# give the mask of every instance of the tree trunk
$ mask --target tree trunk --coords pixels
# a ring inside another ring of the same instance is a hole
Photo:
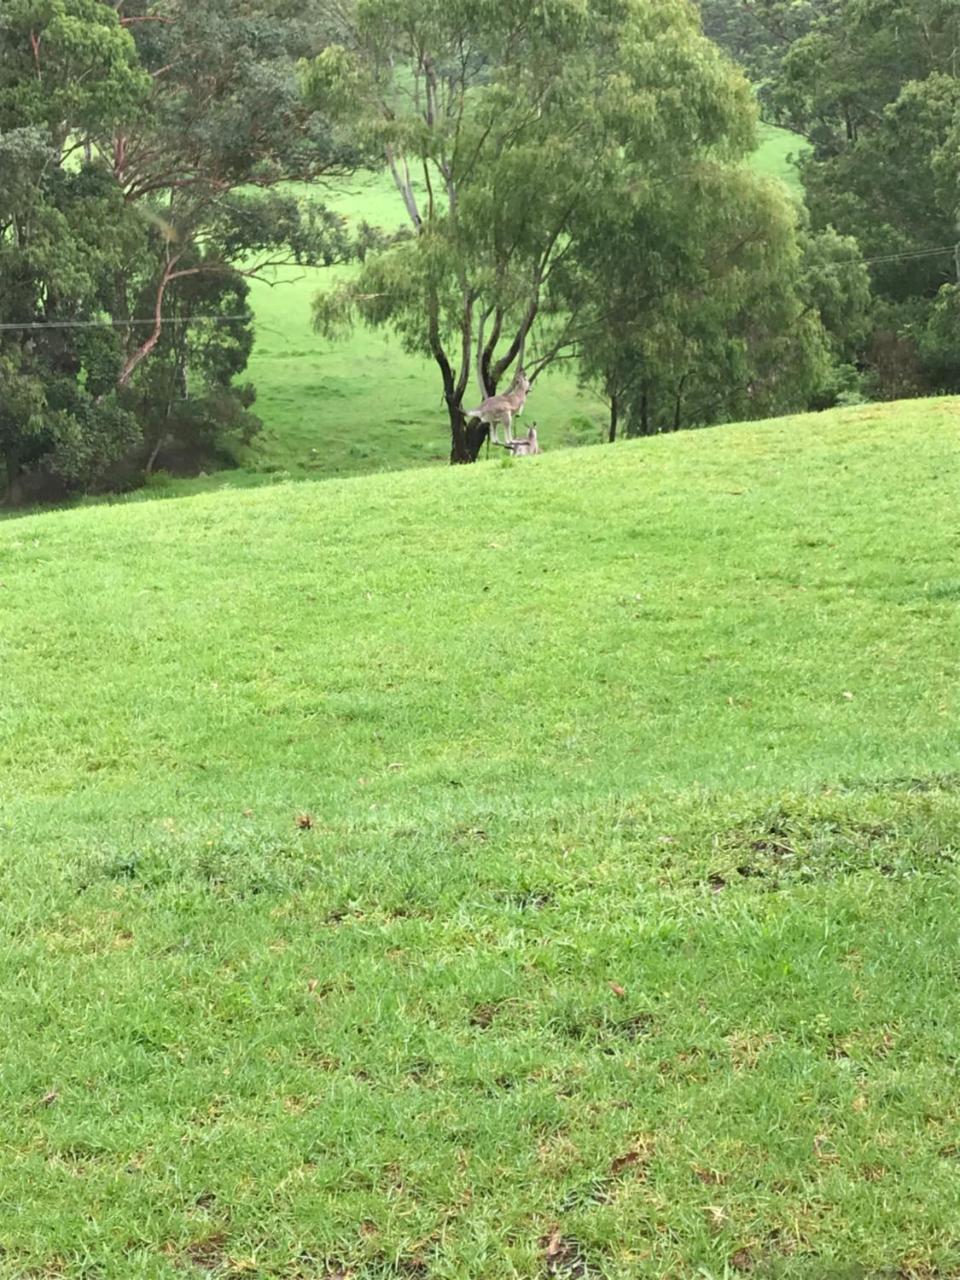
[[[608,442],[612,443],[616,441],[619,417],[619,400],[618,396],[614,391],[610,398],[610,414]]]
[[[5,473],[4,502],[9,505],[15,505],[20,501],[19,480],[21,467],[19,451],[15,445],[7,445],[3,450],[2,454],[5,466]]]
[[[163,443],[166,437],[165,433],[160,433],[158,436],[146,463],[144,475],[148,476],[152,475],[155,463]]]
[[[488,435],[488,427],[475,418],[468,421],[462,407],[462,399],[469,373],[471,351],[469,342],[464,343],[464,363],[459,380],[455,380],[454,373],[439,336],[438,309],[437,299],[434,295],[429,301],[429,334],[431,349],[442,376],[444,388],[444,395],[451,426],[451,466],[475,462]],[[468,298],[469,305],[472,309],[472,299]]]
[[[451,426],[451,449],[450,460],[452,465],[471,463],[475,462],[488,435],[489,428],[478,419],[467,419],[460,405],[447,403]]]
[[[681,428],[682,422],[682,400],[685,383],[688,375],[684,374],[679,381],[676,392],[673,430],[678,432]]]

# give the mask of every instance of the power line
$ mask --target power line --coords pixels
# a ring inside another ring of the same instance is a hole
[[[88,320],[0,322],[0,331],[22,331],[63,330],[91,328],[115,328],[152,327],[157,323],[155,317],[129,320]],[[947,254],[960,254],[960,244],[956,244],[897,252],[850,260],[850,265],[882,265],[924,259]],[[162,318],[162,325],[184,325],[193,323],[220,324],[255,319],[250,313],[226,315],[195,315],[184,317]]]
[[[157,322],[155,318],[147,319],[117,320],[80,320],[58,321],[0,322],[0,331],[29,331],[51,329],[103,328],[154,327]],[[206,323],[217,324],[254,319],[251,313],[246,314],[175,317],[163,318],[162,325],[182,325],[192,323]]]
[[[881,264],[890,262],[905,261],[937,256],[947,253],[956,254],[960,248],[959,244],[955,243],[950,245],[919,250],[897,252],[861,259],[865,265]]]

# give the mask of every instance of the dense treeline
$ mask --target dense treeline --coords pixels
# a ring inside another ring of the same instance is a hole
[[[0,449],[8,497],[48,496],[99,485],[129,483],[158,461],[222,456],[257,429],[251,386],[235,385],[253,342],[246,281],[273,263],[333,261],[348,250],[339,222],[279,191],[286,179],[309,180],[354,162],[353,154],[333,136],[321,113],[305,104],[296,79],[296,59],[315,54],[323,44],[321,14],[280,0],[252,0],[240,9],[229,0],[155,4],[140,0],[5,0],[0,9]]]
[[[8,0],[0,7],[0,456],[8,499],[134,483],[152,468],[222,459],[257,430],[253,388],[241,380],[253,340],[247,281],[275,264],[343,262],[353,251],[340,220],[288,187],[369,165],[391,173],[408,231],[387,241],[366,237],[357,274],[316,302],[317,326],[340,333],[357,321],[389,328],[435,362],[450,422],[452,460],[475,459],[486,434],[466,406],[502,386],[522,362],[531,377],[564,360],[608,399],[610,439],[828,405],[840,399],[959,389],[957,211],[960,168],[960,17],[952,0],[705,0],[700,17],[685,0],[558,0],[545,8],[517,0],[352,0],[348,3],[203,0]],[[762,111],[809,142],[801,164],[805,205],[750,169],[759,99]]]
[[[835,13],[842,0],[698,0],[705,34],[721,46],[744,68],[755,88],[767,119],[777,122],[776,91],[785,57],[794,43],[809,32],[821,18]]]
[[[705,24],[761,82],[763,109],[772,121],[787,126],[809,145],[799,165],[812,226],[853,237],[870,266],[875,302],[857,357],[862,394],[886,398],[960,391],[960,49],[960,9],[954,0],[817,0],[789,3],[778,0],[701,0]]]

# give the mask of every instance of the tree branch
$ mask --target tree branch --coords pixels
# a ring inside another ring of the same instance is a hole
[[[572,203],[565,211],[549,237],[534,270],[532,284],[532,297],[525,316],[517,333],[505,354],[495,365],[491,375],[491,382],[497,385],[506,370],[518,356],[522,359],[527,336],[539,312],[541,290],[550,262],[551,256],[573,210]]]
[[[170,281],[175,275],[174,269],[182,254],[177,254],[168,259],[157,289],[154,311],[154,327],[147,339],[126,358],[117,381],[117,386],[121,388],[127,386],[133,373],[142,361],[147,358],[159,341],[162,332],[163,318],[163,302],[166,290]]]
[[[464,293],[461,362],[455,392],[458,403],[461,402],[468,383],[471,361],[473,312],[476,295],[474,291],[466,289]]]
[[[488,308],[481,311],[478,330],[477,345],[477,354],[476,373],[482,400],[486,400],[491,395],[486,378],[486,369],[488,361],[488,356],[484,346],[484,330],[486,322],[494,308]]]
[[[483,353],[481,386],[487,388],[486,394],[494,394],[497,387],[491,378],[491,362],[501,335],[504,316],[503,308],[498,305],[495,309],[495,317],[493,330]]]
[[[452,407],[457,404],[453,372],[448,358],[443,348],[439,333],[438,300],[434,292],[428,300],[428,340],[432,354],[441,371],[445,396],[448,406]]]
[[[523,320],[513,340],[504,355],[497,361],[492,370],[490,380],[492,384],[497,385],[508,367],[512,364],[524,347],[526,337],[535,320],[539,310],[539,290],[531,301]]]
[[[400,173],[392,145],[388,143],[385,147],[385,156],[395,184],[404,202],[407,212],[416,231],[421,231],[423,222],[410,181],[409,170],[404,159],[404,167],[406,174],[405,181]]]

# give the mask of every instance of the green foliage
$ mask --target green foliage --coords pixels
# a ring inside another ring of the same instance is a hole
[[[379,148],[396,179],[414,237],[368,260],[355,285],[317,303],[317,323],[326,330],[355,317],[396,331],[407,350],[430,355],[438,365],[451,424],[453,461],[472,460],[486,434],[464,420],[464,398],[475,363],[482,372],[482,391],[492,391],[526,349],[531,376],[576,346],[585,316],[570,307],[571,294],[554,288],[597,234],[600,213],[616,219],[622,206],[647,201],[655,188],[664,190],[708,155],[716,162],[739,160],[752,146],[754,118],[746,83],[699,33],[691,11],[680,3],[557,4],[542,8],[463,5],[413,7],[387,0],[356,7],[350,43],[328,51],[304,71],[308,95],[337,106],[343,122],[352,121],[358,147]]]
[[[960,752],[956,731],[955,404],[941,402],[863,409],[464,469],[393,475],[9,519],[0,524],[5,691],[0,720],[2,950],[3,1280],[337,1276],[541,1280],[585,1270],[592,1280],[666,1276],[947,1276],[958,1269],[957,1101]]]
[[[832,384],[835,359],[849,358],[848,349],[862,331],[870,296],[865,268],[858,264],[856,244],[833,236],[811,237],[798,231],[798,209],[777,185],[764,182],[748,170],[703,165],[680,176],[667,192],[652,190],[643,203],[637,198],[619,221],[602,219],[590,255],[583,259],[584,292],[597,295],[597,313],[580,341],[584,373],[602,386],[611,405],[611,433],[621,420],[628,434],[646,434],[745,418],[764,417],[817,403]]]
[[[324,31],[317,11],[261,0],[238,10],[226,0],[203,0],[162,12],[152,3],[109,4],[94,0],[11,0],[0,15],[0,320],[0,355],[8,352],[3,435],[8,497],[55,477],[57,491],[92,487],[122,473],[127,481],[145,461],[148,469],[165,448],[187,467],[250,437],[260,424],[247,412],[253,393],[231,385],[245,368],[252,341],[245,280],[278,265],[332,263],[352,252],[339,220],[312,202],[275,189],[288,179],[311,179],[352,162],[319,112],[303,103],[296,60],[316,51]],[[29,382],[21,394],[11,387],[14,371]],[[36,405],[29,379],[43,386],[44,402]]]
[[[93,163],[76,167],[65,164],[64,145],[73,125],[132,109],[146,83],[134,65],[131,43],[111,8],[83,0],[14,5],[3,14],[4,52],[0,62],[0,323],[7,327],[0,331],[0,434],[7,491],[17,497],[24,471],[60,490],[86,487],[131,444],[136,434],[134,422],[116,402],[112,387],[122,361],[119,334],[93,331],[105,305],[110,279],[122,268],[137,234],[133,218],[103,166]]]
[[[705,33],[727,51],[747,72],[756,88],[765,118],[775,120],[781,116],[782,108],[776,96],[784,59],[796,41],[803,37],[823,19],[836,11],[839,0],[698,0]]]
[[[785,59],[776,95],[784,113],[815,144],[800,165],[814,226],[854,236],[871,264],[874,285],[881,302],[871,340],[863,347],[876,393],[885,397],[960,386],[960,360],[951,360],[943,340],[943,317],[950,309],[949,294],[939,303],[940,290],[957,282],[955,254],[960,164],[960,90],[955,53],[960,41],[960,14],[952,0],[845,0],[822,17],[808,34],[794,43]]]
[[[186,472],[213,463],[234,460],[241,446],[248,445],[261,428],[260,420],[248,411],[256,398],[254,388],[234,382],[245,371],[253,344],[252,313],[247,303],[249,283],[235,272],[207,273],[202,271],[177,281],[166,300],[167,322],[150,358],[124,398],[141,424],[143,439],[148,444],[147,471],[158,463]],[[197,316],[204,316],[210,323],[198,322]]]
[[[149,230],[148,252],[139,273],[124,281],[117,304],[122,311],[151,316],[159,306],[164,316],[164,330],[139,334],[129,345],[122,382],[145,380],[134,392],[144,424],[149,467],[155,458],[194,467],[252,437],[260,424],[248,411],[251,394],[230,384],[245,368],[252,341],[245,283],[280,266],[326,264],[345,259],[351,251],[340,220],[312,200],[279,188],[292,180],[310,180],[353,162],[333,137],[325,117],[304,103],[297,80],[296,60],[314,51],[323,34],[319,16],[309,5],[298,13],[271,0],[259,0],[240,11],[228,0],[203,0],[179,10],[172,20],[153,21],[152,13],[130,19],[140,57],[154,81],[148,110],[124,138],[101,138],[101,149],[110,150],[127,202],[139,209]],[[142,371],[144,359],[167,366],[150,376]]]
[[[960,390],[960,359],[957,348],[960,335],[960,285],[943,285],[927,315],[925,326],[917,333],[917,343],[928,379],[944,393],[955,393]]]
[[[872,301],[869,274],[862,260],[858,243],[853,237],[840,235],[831,227],[818,233],[805,235],[802,241],[803,256],[801,266],[800,291],[809,309],[818,312],[837,356],[844,361],[853,359],[869,329]]]
[[[76,131],[99,130],[106,125],[121,125],[144,104],[151,81],[139,63],[132,35],[121,26],[116,7],[98,0],[6,0],[0,13],[0,131],[30,126],[41,126],[59,149]]]

